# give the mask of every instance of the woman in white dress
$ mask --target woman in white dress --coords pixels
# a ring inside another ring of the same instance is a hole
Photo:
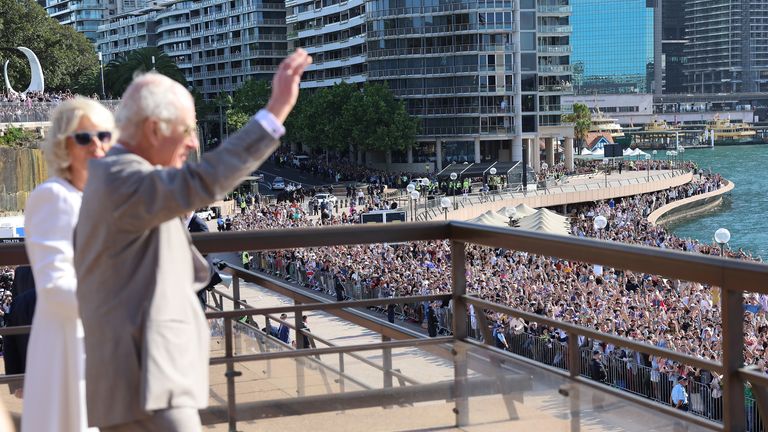
[[[36,284],[37,300],[28,349],[23,395],[22,432],[67,432],[87,430],[84,365],[83,329],[80,321],[76,295],[77,282],[73,261],[73,234],[78,219],[82,194],[87,178],[87,164],[90,159],[103,157],[114,140],[115,129],[113,115],[97,102],[82,97],[61,103],[52,113],[51,127],[42,148],[51,177],[35,189],[28,198],[25,211],[25,244]]]

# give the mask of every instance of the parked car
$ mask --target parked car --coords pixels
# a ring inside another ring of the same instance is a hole
[[[300,166],[309,162],[309,156],[303,155],[297,155],[293,157],[292,163],[294,167],[299,168]]]
[[[272,181],[271,188],[273,190],[285,190],[286,186],[285,181],[282,177],[274,177],[276,178]]]
[[[202,208],[204,209],[200,209],[196,210],[195,214],[202,219],[205,220],[209,221],[215,218],[215,212],[212,210],[208,208]]]

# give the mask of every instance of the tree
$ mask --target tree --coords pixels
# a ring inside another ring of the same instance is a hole
[[[403,150],[414,143],[418,129],[418,119],[409,115],[402,101],[397,100],[386,85],[375,83],[366,83],[361,92],[356,93],[345,107],[345,115],[352,131],[351,138],[365,150],[377,150],[382,151]]]
[[[187,87],[187,82],[184,75],[173,60],[163,52],[154,47],[148,47],[130,51],[127,55],[119,57],[109,62],[105,67],[105,84],[108,93],[117,96],[122,95],[137,73],[143,73],[154,69],[158,73],[165,75]],[[154,56],[154,64],[152,60]]]
[[[585,144],[584,141],[590,129],[592,128],[591,113],[588,107],[583,104],[577,103],[573,105],[573,113],[564,115],[562,120],[565,122],[574,124],[574,133],[576,140],[576,146],[577,154],[580,154],[582,148]]]
[[[32,50],[40,61],[43,71],[46,89],[57,90],[76,89],[78,80],[85,75],[91,75],[98,70],[98,58],[93,46],[84,35],[75,31],[72,27],[59,24],[55,19],[50,18],[42,7],[35,0],[0,0],[0,34],[3,38],[0,42],[6,49],[0,51],[3,58],[9,60],[9,77],[14,89],[23,91],[30,82],[30,72],[26,58],[15,47],[23,46]]]
[[[264,80],[251,80],[245,82],[239,89],[235,91],[230,101],[221,101],[224,106],[230,106],[226,111],[227,126],[232,130],[240,130],[256,112],[266,106],[271,94],[270,83]]]

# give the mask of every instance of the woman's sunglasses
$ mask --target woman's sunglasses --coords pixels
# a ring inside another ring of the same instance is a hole
[[[94,136],[102,143],[107,143],[111,141],[112,136],[112,132],[108,131],[100,131],[96,132],[80,132],[72,134],[71,136],[76,143],[77,144],[83,146],[89,145],[91,143]]]

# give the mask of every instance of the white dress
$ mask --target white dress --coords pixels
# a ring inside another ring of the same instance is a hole
[[[97,431],[87,428],[84,367],[85,359],[83,340],[84,334],[79,315],[76,294],[77,283],[73,260],[73,236],[81,205],[82,193],[65,180],[53,177],[37,187],[28,198],[25,213],[25,245],[35,280],[37,299],[28,349],[23,395],[22,432],[50,432]]]

